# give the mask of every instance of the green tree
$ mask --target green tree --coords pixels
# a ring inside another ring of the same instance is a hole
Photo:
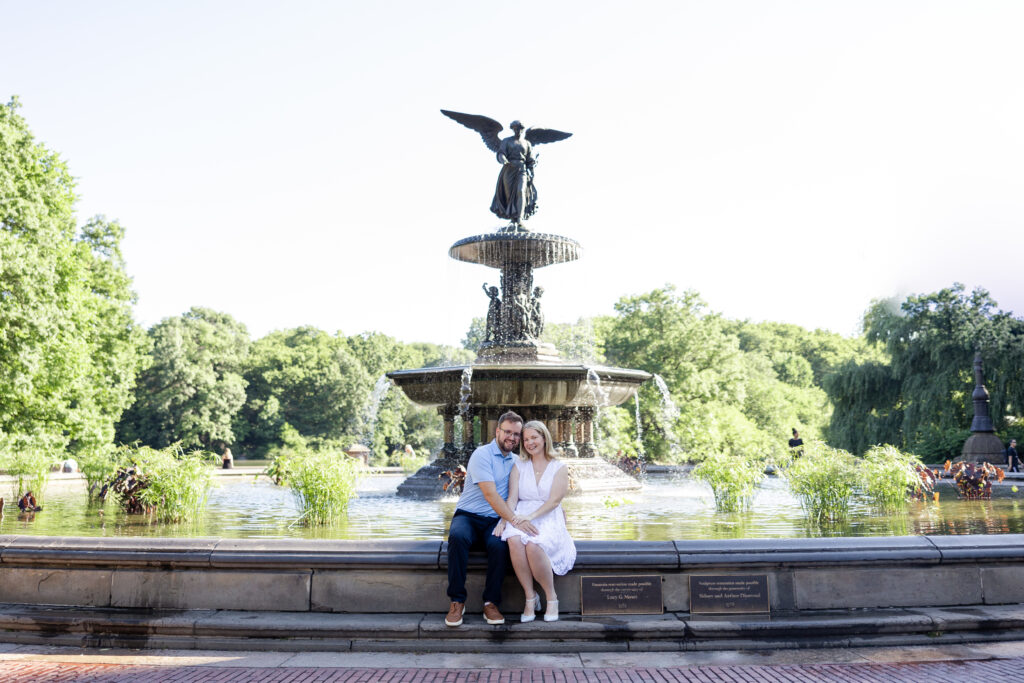
[[[92,451],[111,441],[115,424],[128,403],[143,354],[143,334],[132,321],[131,307],[135,299],[119,248],[124,232],[120,225],[98,217],[76,230],[74,181],[60,156],[36,142],[24,119],[17,113],[18,101],[14,98],[0,109],[0,397],[0,432],[48,444],[51,453],[67,446],[74,453]]]
[[[679,419],[666,420],[662,396],[652,381],[640,388],[644,449],[652,459],[677,459],[685,455],[672,448],[675,443],[691,454],[716,447],[708,442],[707,403],[742,403],[744,396],[742,356],[736,338],[723,333],[723,320],[718,316],[707,312],[698,295],[691,291],[678,296],[671,285],[643,295],[623,298],[614,306],[618,316],[609,323],[603,333],[605,354],[610,364],[640,369],[662,376],[680,413]]]
[[[249,349],[249,339],[245,326],[226,314],[194,306],[190,311],[180,316],[165,319],[148,330],[152,348],[150,365],[139,376],[135,402],[125,413],[118,429],[118,436],[124,443],[137,441],[159,450],[179,442],[183,448],[199,448],[219,452],[235,441],[233,426],[234,417],[245,401],[245,381],[241,374]]]
[[[889,443],[917,454],[931,457],[958,454],[959,449],[949,435],[964,434],[973,417],[972,391],[975,383],[972,368],[975,349],[981,350],[985,363],[986,384],[991,394],[990,412],[997,430],[1005,429],[1020,418],[1024,401],[1024,385],[1020,381],[1024,367],[1024,321],[998,309],[988,292],[980,288],[968,293],[960,283],[935,293],[911,296],[898,306],[894,300],[876,301],[865,315],[865,337],[884,354],[883,360],[848,362],[824,383],[835,408],[828,436],[834,444],[860,453],[876,443]]]
[[[363,415],[373,383],[367,370],[352,351],[347,339],[309,326],[271,333],[253,343],[244,370],[244,378],[247,384],[245,405],[236,417],[235,426],[243,451],[250,456],[263,456],[268,449],[282,444],[282,430],[288,425],[316,448],[329,442],[346,447],[345,441],[357,439],[363,427]]]

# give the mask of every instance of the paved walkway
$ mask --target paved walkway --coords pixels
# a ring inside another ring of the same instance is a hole
[[[304,683],[308,682],[475,683],[586,682],[615,683],[621,681],[758,683],[772,681],[815,683],[822,681],[864,682],[923,681],[930,683],[991,681],[1024,681],[1024,641],[941,647],[863,648],[675,653],[572,653],[549,655],[326,653],[100,650],[0,644],[0,682],[107,681],[229,682],[236,681]]]

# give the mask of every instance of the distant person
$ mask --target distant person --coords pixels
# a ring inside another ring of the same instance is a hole
[[[227,469],[233,469],[233,456],[229,448],[225,448],[224,452],[222,456],[222,468],[226,470]]]
[[[79,467],[77,461],[71,458],[68,458],[63,461],[61,465],[61,472],[66,473],[74,473],[79,471]]]
[[[804,442],[799,436],[798,429],[792,428],[792,438],[788,440],[789,449],[795,449],[795,456],[803,456],[803,448]]]
[[[1011,439],[1005,451],[1009,471],[1014,472],[1020,472],[1020,460],[1016,448],[1016,439]]]

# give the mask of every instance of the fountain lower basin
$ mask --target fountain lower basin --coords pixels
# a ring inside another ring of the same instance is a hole
[[[460,404],[463,373],[471,368],[472,376],[470,404],[476,406],[499,406],[511,408],[548,406],[575,407],[589,406],[606,407],[620,404],[630,399],[640,385],[652,377],[649,373],[639,370],[610,367],[567,364],[477,364],[470,366],[461,366],[399,370],[386,374],[416,404],[428,407]],[[600,392],[595,390],[595,375],[600,383]]]

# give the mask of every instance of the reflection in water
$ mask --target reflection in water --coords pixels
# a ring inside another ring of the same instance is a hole
[[[1024,533],[1024,504],[1021,496],[1003,485],[991,501],[959,501],[950,485],[940,486],[940,502],[911,502],[905,511],[888,515],[860,502],[852,503],[848,520],[828,525],[810,523],[782,480],[770,478],[758,488],[749,511],[717,513],[709,487],[687,479],[649,477],[641,494],[630,494],[631,501],[595,496],[569,499],[564,503],[571,533],[578,539],[637,540],[680,540],[684,539],[978,534]],[[398,497],[394,492],[401,476],[379,476],[363,481],[346,518],[329,527],[307,528],[297,523],[299,516],[289,490],[273,486],[264,478],[254,483],[251,478],[222,479],[211,494],[204,518],[192,524],[161,524],[143,516],[124,516],[111,501],[101,506],[88,506],[83,483],[52,483],[45,508],[32,519],[21,519],[11,504],[0,519],[0,534],[87,536],[148,536],[258,538],[438,539],[446,535],[455,500],[417,501]]]

